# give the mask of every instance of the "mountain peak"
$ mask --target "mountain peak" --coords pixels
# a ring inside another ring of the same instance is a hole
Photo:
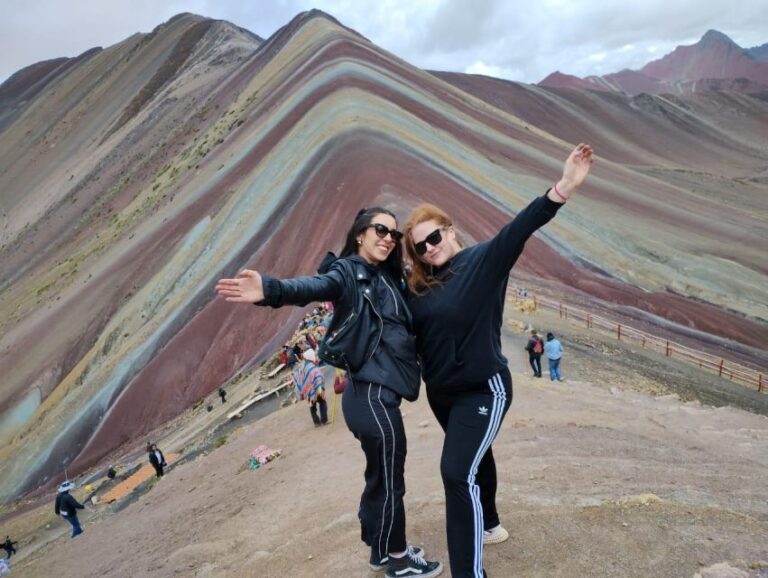
[[[737,46],[736,44],[730,37],[723,33],[713,29],[710,29],[703,35],[698,44],[704,45],[708,45],[725,43]]]

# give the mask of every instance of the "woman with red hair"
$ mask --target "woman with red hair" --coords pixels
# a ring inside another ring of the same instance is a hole
[[[408,303],[412,313],[419,355],[429,403],[445,434],[441,463],[441,470],[446,496],[446,515],[449,558],[453,578],[484,578],[483,544],[503,542],[509,534],[500,524],[495,502],[497,479],[491,446],[512,400],[512,382],[506,359],[501,352],[501,331],[503,308],[509,274],[530,236],[554,216],[586,178],[593,161],[591,146],[580,143],[567,158],[561,179],[541,197],[534,200],[491,240],[463,249],[457,238],[452,219],[436,206],[424,203],[413,210],[404,229],[405,248],[412,263],[408,282],[411,294]]]

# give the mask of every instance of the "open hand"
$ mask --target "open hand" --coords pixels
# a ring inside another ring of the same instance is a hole
[[[593,151],[590,145],[581,142],[570,154],[566,160],[564,165],[562,177],[557,184],[558,192],[567,199],[584,181],[594,161]]]
[[[236,279],[220,279],[215,286],[218,295],[224,297],[226,301],[238,303],[255,303],[264,300],[264,293],[262,277],[257,271],[245,269],[239,272]]]

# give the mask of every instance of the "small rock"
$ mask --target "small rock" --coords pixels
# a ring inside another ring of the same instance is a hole
[[[309,556],[308,554],[308,560],[312,560],[313,558],[314,557],[310,554]]]
[[[420,422],[417,427],[424,428],[428,427],[430,422],[425,420],[425,421]]]
[[[629,524],[625,522],[623,522],[622,525],[624,527],[628,527]]]

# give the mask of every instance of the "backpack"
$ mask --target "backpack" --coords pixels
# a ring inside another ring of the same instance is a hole
[[[535,341],[533,347],[533,352],[537,354],[541,354],[543,350],[543,347],[541,339],[535,339]]]

